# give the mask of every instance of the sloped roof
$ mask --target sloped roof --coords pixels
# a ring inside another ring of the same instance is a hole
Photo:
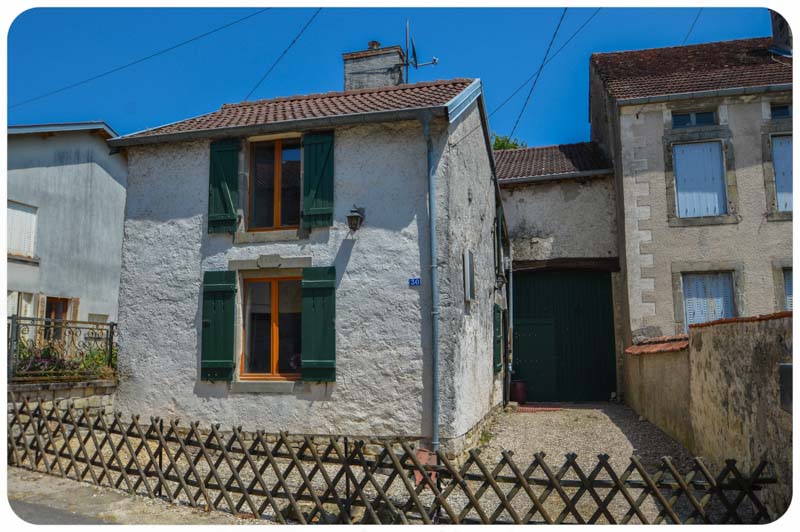
[[[593,142],[580,143],[507,150],[494,151],[497,177],[501,184],[505,180],[511,180],[518,178],[568,175],[577,173],[610,171],[611,166],[600,148]]]
[[[170,124],[120,137],[116,141],[137,140],[189,133],[209,132],[234,128],[285,123],[303,120],[418,109],[444,106],[471,84],[474,79],[458,78],[456,79],[424,82],[395,86],[285,97],[223,105],[219,110]]]
[[[85,121],[81,122],[74,122],[54,123],[32,124],[9,125],[7,131],[9,135],[36,134],[81,131],[99,131],[107,138],[115,137],[119,134],[103,121]]]
[[[593,53],[590,61],[612,97],[619,100],[685,93],[792,83],[792,59],[769,52],[773,42],[771,37],[764,37],[693,45],[607,53]]]

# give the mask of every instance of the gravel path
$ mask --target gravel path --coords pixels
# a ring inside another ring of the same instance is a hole
[[[657,468],[663,456],[670,456],[678,470],[685,474],[691,467],[691,457],[686,449],[649,422],[639,420],[639,416],[628,407],[614,402],[582,404],[548,405],[559,409],[553,411],[501,413],[484,434],[480,457],[488,463],[495,463],[500,460],[502,450],[512,450],[515,463],[523,472],[534,459],[534,453],[541,451],[545,453],[545,462],[555,474],[565,462],[567,453],[577,453],[577,463],[587,478],[598,462],[598,454],[608,454],[610,466],[620,476],[630,463],[630,456],[639,456],[644,467],[652,474]],[[576,507],[587,522],[599,507],[589,493],[584,493]],[[608,507],[615,520],[620,520],[631,507],[619,492]],[[547,500],[545,507],[553,519],[565,510],[564,502],[554,491]],[[649,521],[655,519],[659,509],[649,496],[641,508]],[[523,494],[519,494],[514,506],[532,506]],[[609,489],[598,489],[597,493],[602,500],[608,493]],[[571,470],[564,478],[578,480],[578,475]],[[569,497],[575,496],[577,488],[564,489]],[[611,479],[607,473],[600,472],[597,479]],[[540,468],[533,476],[539,478],[545,478]],[[566,522],[575,522],[574,516],[568,516]],[[601,516],[599,522],[608,522],[607,516]],[[641,491],[631,490],[635,499]],[[631,522],[639,522],[635,516]],[[640,478],[636,473],[631,478]],[[536,492],[541,494],[541,487]]]

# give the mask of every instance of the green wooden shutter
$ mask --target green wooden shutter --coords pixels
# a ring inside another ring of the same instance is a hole
[[[234,312],[236,285],[236,272],[230,271],[204,272],[203,292],[201,366],[201,380],[228,381],[232,380],[234,364]]]
[[[303,381],[324,382],[334,382],[336,377],[335,356],[336,352],[335,341],[335,286],[336,278],[335,267],[312,267],[302,269],[302,297],[301,372]]]
[[[333,184],[334,170],[334,136],[333,132],[307,134],[303,138],[303,149],[304,153],[303,166],[303,204],[302,223],[303,227],[319,227],[332,225],[334,196]]]
[[[497,373],[502,369],[502,350],[503,344],[502,309],[498,304],[494,304],[494,334],[493,357],[493,362],[494,372]]]
[[[238,177],[239,148],[240,144],[238,139],[227,139],[211,143],[210,154],[208,229],[208,233],[235,232],[237,227]]]

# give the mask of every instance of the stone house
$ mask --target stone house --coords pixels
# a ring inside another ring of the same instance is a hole
[[[481,423],[502,400],[505,348],[507,248],[480,80],[464,79],[403,84],[403,50],[371,43],[368,50],[344,55],[345,83],[346,91],[227,104],[208,114],[110,140],[112,145],[129,156],[129,183],[121,277],[119,330],[121,379],[116,404],[124,411],[146,415],[174,416],[272,431],[424,438],[456,447],[473,440]]]
[[[118,134],[102,121],[29,125],[8,126],[7,283],[7,308],[9,316],[58,320],[75,320],[107,323],[117,320],[123,222],[126,194],[127,163],[124,154],[111,154],[107,141]]]
[[[576,385],[599,371],[607,380],[616,366],[616,381],[596,389],[598,394],[624,391],[623,349],[644,338],[684,333],[688,325],[723,318],[771,313],[792,308],[792,60],[773,37],[591,55],[589,90],[591,143],[500,152],[496,154],[498,175],[514,255],[514,358],[515,376],[536,383],[558,381],[559,387],[527,387],[536,399],[567,399],[582,396]],[[596,279],[581,292],[569,289],[569,284],[592,273]],[[609,335],[616,346],[614,359],[608,353]],[[535,294],[540,300],[529,309],[524,306]],[[604,319],[585,320],[591,313]]]

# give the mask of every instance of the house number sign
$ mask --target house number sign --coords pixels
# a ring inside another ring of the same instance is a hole
[[[412,287],[417,286],[421,286],[421,278],[409,278],[408,281],[408,285]]]

